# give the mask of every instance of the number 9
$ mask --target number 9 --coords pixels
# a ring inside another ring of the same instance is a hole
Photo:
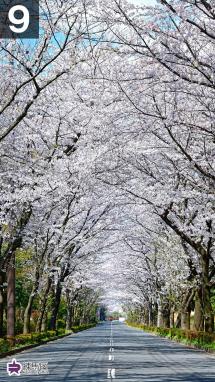
[[[25,32],[28,28],[30,20],[29,12],[27,8],[25,6],[21,5],[16,5],[12,7],[11,8],[8,13],[8,17],[10,22],[16,25],[24,24],[19,28],[17,28],[17,27],[13,25],[9,25],[9,27],[13,32],[17,33],[21,33]],[[15,18],[14,14],[15,14],[16,11],[20,11],[23,13],[23,17],[19,19]]]

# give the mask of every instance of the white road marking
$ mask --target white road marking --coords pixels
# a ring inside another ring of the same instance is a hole
[[[108,369],[107,378],[110,379],[115,379],[115,369]]]
[[[115,369],[113,369],[112,368],[111,373],[112,378],[115,378]]]
[[[111,326],[110,343],[110,350],[109,350],[111,354],[109,354],[109,361],[114,361],[114,357],[113,353],[114,351],[113,336],[112,323],[111,321]],[[108,369],[107,378],[110,379],[115,379],[115,369]]]

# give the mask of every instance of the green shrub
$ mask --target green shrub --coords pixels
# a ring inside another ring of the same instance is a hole
[[[169,335],[170,334],[170,330],[168,328],[164,328],[158,327],[160,328],[156,328],[156,331],[160,336],[165,337]]]
[[[39,333],[33,332],[35,333],[23,334],[17,334],[15,338],[15,347],[24,346],[34,344],[42,343],[44,340],[57,338],[57,336],[61,336],[65,334],[67,332],[67,333],[71,333],[71,331],[67,331],[63,328],[62,328],[57,331],[48,331]],[[0,339],[0,353],[2,353],[7,352],[13,348],[10,344],[8,340],[2,339]],[[74,326],[72,332],[77,332],[83,330],[88,329],[96,325],[94,324],[84,324],[86,325]]]
[[[65,320],[61,319],[58,319],[57,322],[57,330],[61,329],[65,329],[66,325]]]
[[[6,352],[10,350],[10,345],[9,341],[8,341],[4,339],[0,339],[0,353],[2,353]]]
[[[59,329],[57,331],[58,336],[59,335],[64,335],[65,333],[65,329],[63,328]]]
[[[93,327],[95,327],[96,324],[84,324],[82,325],[76,326],[72,326],[71,329],[74,333],[76,333],[83,330],[89,329]]]
[[[45,336],[45,334],[43,333],[31,333],[32,340],[33,344],[35,341],[36,343],[41,342],[41,341]]]
[[[33,344],[37,344],[41,343],[45,340],[47,340],[53,338],[57,338],[56,331],[48,331],[46,332],[38,333],[20,334],[16,335],[15,340],[15,347],[23,346],[25,346]],[[9,351],[14,348],[13,346],[12,348],[9,341],[4,339],[0,339],[0,353],[8,352]],[[65,330],[60,328],[59,335],[65,334]]]
[[[45,333],[47,338],[55,337],[56,335],[56,331],[50,330],[45,332],[43,333]]]
[[[144,330],[148,332],[153,332],[159,335],[159,336],[171,338],[171,339],[179,341],[184,342],[189,345],[193,345],[207,350],[208,349],[215,349],[215,333],[207,333],[202,331],[186,330],[181,329],[177,328],[165,328],[151,327],[141,324],[134,323],[130,322],[127,322],[128,325],[137,328]]]
[[[32,335],[30,334],[18,334],[20,335],[16,335],[16,341],[15,341],[17,345],[22,345],[31,344],[32,342]]]
[[[43,340],[47,338],[54,337],[56,336],[56,332],[54,331],[53,331],[50,333],[47,332],[37,333],[21,334],[16,336],[16,344],[19,345],[26,345],[30,344],[39,343]]]

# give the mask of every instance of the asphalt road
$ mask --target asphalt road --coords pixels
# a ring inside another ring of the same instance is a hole
[[[37,381],[42,382],[102,382],[108,379],[112,380],[116,379],[125,382],[174,382],[178,381],[183,382],[210,382],[215,381],[215,356],[209,355],[197,350],[192,350],[168,340],[157,337],[132,328],[128,328],[126,325],[113,322],[113,324],[107,323],[98,325],[97,327],[50,343],[0,360],[0,382],[8,382],[17,378],[19,382]],[[22,364],[25,362],[48,362],[49,374],[45,375],[34,375],[7,376],[7,362],[12,361],[13,357]]]

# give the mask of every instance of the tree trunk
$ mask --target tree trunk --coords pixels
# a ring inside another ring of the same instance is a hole
[[[181,326],[181,312],[178,312],[176,321],[175,326],[176,328],[180,328]]]
[[[205,331],[208,332],[213,333],[214,329],[214,316],[210,298],[209,274],[210,274],[209,268],[210,258],[210,251],[208,248],[207,254],[203,253],[201,258],[202,264],[202,291],[201,298],[202,296],[201,302],[204,321],[205,325],[204,326]],[[210,227],[211,229],[211,224]]]
[[[161,305],[158,307],[158,311],[157,326],[160,327],[170,327],[170,313],[169,304],[164,304],[166,305]]]
[[[158,305],[156,302],[153,307],[152,312],[153,313],[152,316],[152,325],[155,326],[157,325],[158,311]]]
[[[67,311],[66,324],[66,330],[71,330],[72,322],[73,306],[69,305],[71,306],[67,307]]]
[[[204,321],[202,307],[202,291],[200,287],[199,289],[197,289],[195,296],[195,303],[194,320],[194,324],[195,330],[200,331],[204,330]]]
[[[52,283],[52,282],[51,278],[48,278],[48,281],[44,295],[44,296],[40,309],[40,315],[38,319],[37,324],[36,330],[37,332],[41,332],[42,328],[43,321],[46,310],[46,307],[49,293]]]
[[[52,313],[51,317],[50,326],[51,330],[56,330],[57,322],[57,317],[61,300],[62,287],[61,286],[61,280],[59,280],[57,284],[56,290],[53,307],[52,309]]]
[[[15,341],[15,289],[15,253],[13,253],[7,267],[7,338],[11,343],[13,345]]]
[[[204,320],[205,326],[204,328],[206,332],[213,333],[214,331],[214,315],[211,303],[210,289],[207,285],[204,289],[203,297],[204,309]]]
[[[30,321],[32,310],[34,299],[36,294],[37,294],[39,286],[40,274],[38,270],[37,269],[35,276],[34,287],[33,285],[32,291],[29,297],[28,303],[24,313],[24,323],[23,334],[31,333],[30,332]]]
[[[15,275],[16,277],[15,270],[15,253],[17,249],[21,247],[22,241],[22,231],[29,221],[32,212],[31,208],[26,209],[28,210],[23,210],[19,221],[17,225],[17,232],[14,236],[13,240],[8,246],[8,250],[4,262],[7,266],[7,337],[10,341],[12,345],[14,344],[15,340],[14,341],[15,331]]]
[[[174,310],[175,309],[171,308],[170,313],[170,328],[174,328],[175,314]]]
[[[4,275],[2,271],[0,271],[0,337],[3,337],[3,324],[4,308],[4,294],[3,289]]]
[[[152,306],[151,302],[149,302],[148,313],[148,320],[149,326],[152,326],[153,324],[153,319]]]
[[[158,305],[158,309],[157,320],[157,327],[163,327],[163,318],[162,309],[161,305]]]
[[[165,305],[165,307],[163,309],[163,326],[167,328],[171,327],[170,326],[170,310],[169,305]]]
[[[24,323],[23,334],[31,333],[30,332],[30,321],[32,309],[34,298],[34,289],[33,289],[29,297],[28,303],[24,313]]]
[[[210,299],[210,289],[208,285],[204,282],[202,286],[197,289],[195,296],[195,306],[194,325],[196,330],[201,331],[205,330],[207,332],[213,333],[214,329],[214,316],[212,307]]]
[[[66,330],[71,330],[73,315],[73,314],[74,308],[73,310],[74,305],[74,301],[76,297],[76,296],[72,298],[70,296],[70,290],[67,290],[66,293],[67,305],[67,309],[66,326]]]
[[[176,321],[176,328],[189,329],[190,329],[190,312],[191,310],[190,306],[194,296],[194,290],[188,290],[184,296],[183,297],[180,310]]]
[[[188,310],[187,312],[183,311],[181,313],[181,329],[188,330],[190,329],[190,313]]]
[[[42,324],[41,328],[42,332],[43,332],[47,330],[47,312],[45,312],[42,322]]]
[[[143,320],[145,325],[148,326],[149,326],[149,311],[148,307],[145,307],[144,311]]]

